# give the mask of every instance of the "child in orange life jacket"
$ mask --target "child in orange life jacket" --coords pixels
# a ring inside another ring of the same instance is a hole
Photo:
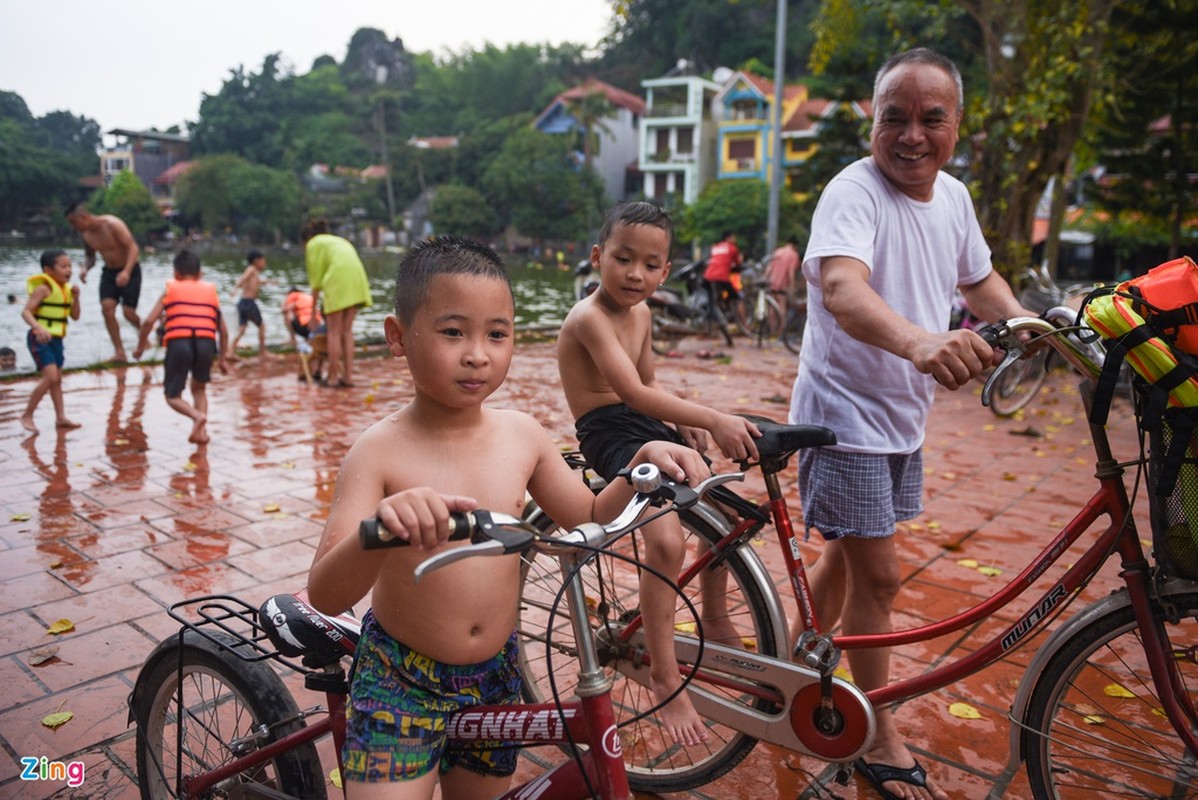
[[[229,372],[226,356],[228,340],[227,328],[220,311],[220,303],[216,286],[200,279],[201,266],[198,256],[188,250],[182,250],[174,258],[175,279],[168,282],[162,296],[142,322],[139,341],[133,357],[138,359],[148,346],[149,337],[160,316],[164,318],[164,340],[166,347],[164,389],[168,405],[177,412],[192,419],[194,424],[188,441],[201,444],[210,440],[206,428],[208,402],[205,388],[210,379],[212,363],[216,358],[221,373]],[[193,401],[190,405],[181,397],[189,375]]]
[[[297,377],[302,381],[310,378],[316,382],[322,379],[321,371],[325,350],[324,338],[326,330],[320,312],[310,293],[292,285],[282,304],[282,313],[289,339],[289,346],[302,350],[306,344],[309,350],[310,376],[301,371]],[[301,337],[303,344],[297,344],[297,336]]]
[[[30,396],[24,413],[20,419],[22,426],[33,434],[38,432],[33,420],[34,410],[44,395],[49,391],[55,408],[57,428],[76,428],[81,426],[66,417],[61,382],[61,372],[64,361],[64,339],[69,321],[80,317],[79,288],[68,284],[72,273],[72,262],[63,250],[45,250],[39,259],[43,272],[30,277],[27,282],[29,298],[21,315],[30,328],[27,338],[28,347],[42,377]]]

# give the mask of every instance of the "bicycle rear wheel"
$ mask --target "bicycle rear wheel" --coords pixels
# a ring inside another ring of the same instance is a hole
[[[1001,417],[1011,416],[1029,404],[1037,395],[1047,376],[1047,360],[1053,351],[1048,347],[1043,347],[1035,352],[1017,361],[1004,371],[992,390],[990,407],[993,413]]]
[[[767,339],[773,339],[780,335],[783,324],[783,312],[777,301],[763,289],[741,298],[737,307],[738,322],[743,332],[755,339],[759,347]]]
[[[1031,787],[1035,798],[1089,798],[1098,797],[1167,798],[1198,798],[1198,756],[1188,753],[1161,709],[1146,661],[1143,644],[1131,607],[1125,604],[1080,629],[1048,663],[1035,684],[1030,700],[1023,745]],[[1169,595],[1168,599],[1178,613],[1178,622],[1169,621],[1159,605],[1154,610],[1164,626],[1182,684],[1191,704],[1198,703],[1198,590]]]
[[[178,797],[176,789],[179,778],[208,772],[240,756],[247,754],[304,727],[295,702],[273,669],[260,662],[246,662],[199,635],[190,634],[182,645],[178,636],[164,641],[152,652],[139,675],[130,700],[132,715],[137,724],[136,763],[141,797],[147,800],[161,800]],[[268,796],[271,791],[298,798],[326,798],[326,787],[315,745],[308,743],[288,751],[258,767],[229,779],[208,795],[215,798],[239,796]],[[210,634],[235,647],[238,641],[222,634]],[[177,699],[181,682],[183,715],[178,712]],[[180,647],[183,675],[180,682]],[[183,728],[180,748],[179,726]]]
[[[806,321],[805,300],[803,307],[793,306],[787,311],[785,323],[782,332],[782,341],[787,350],[795,354],[800,353]]]
[[[612,693],[630,785],[638,791],[659,792],[684,791],[710,782],[734,768],[754,747],[757,740],[713,721],[706,721],[709,741],[693,748],[672,744],[656,712],[656,701],[647,687],[626,675],[644,655],[620,641],[627,623],[639,615],[638,568],[604,553],[583,567],[590,624],[600,639],[600,656],[614,683]],[[554,691],[548,676],[553,675],[558,696],[566,700],[573,695],[577,671],[575,643],[564,602],[559,606],[559,616],[550,620],[550,609],[562,584],[558,561],[543,555],[526,557],[520,619],[520,660],[526,698],[531,702],[551,702]],[[776,657],[786,643],[777,641],[765,594],[739,549],[727,559],[727,618],[741,635],[741,646]],[[719,540],[725,534],[694,513],[684,512],[681,516],[690,552]],[[613,544],[612,551],[636,558],[638,553],[639,531]],[[696,626],[681,600],[675,623],[680,635],[693,635]],[[763,710],[770,706],[765,700],[745,698],[707,683],[704,688]],[[703,617],[704,611],[698,579],[682,589]]]

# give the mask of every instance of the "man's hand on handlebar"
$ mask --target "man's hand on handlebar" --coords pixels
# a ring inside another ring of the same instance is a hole
[[[380,523],[396,538],[408,541],[410,545],[419,549],[433,550],[448,540],[451,532],[450,512],[472,511],[479,506],[474,498],[441,494],[428,487],[420,487],[399,492],[383,499],[377,506],[376,516]]]
[[[916,347],[912,361],[919,371],[933,376],[937,382],[951,390],[962,388],[988,368],[1001,360],[1001,356],[977,334],[969,330],[960,329],[941,334],[928,334]]]

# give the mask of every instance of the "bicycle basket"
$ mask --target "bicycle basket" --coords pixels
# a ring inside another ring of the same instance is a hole
[[[1168,575],[1198,580],[1198,438],[1195,434],[1197,418],[1193,409],[1169,409],[1161,417],[1158,424],[1147,430],[1149,443],[1148,479],[1150,518],[1153,535],[1153,549],[1157,563]]]

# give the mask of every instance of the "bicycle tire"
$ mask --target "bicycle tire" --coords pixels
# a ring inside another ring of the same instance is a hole
[[[992,389],[990,408],[995,415],[1001,417],[1012,416],[1032,402],[1037,395],[1047,376],[1047,360],[1053,349],[1047,347],[1042,348],[1017,361],[1004,371]]]
[[[779,304],[766,290],[760,290],[742,298],[737,307],[738,322],[742,331],[754,339],[759,347],[768,339],[776,338],[780,335],[783,324],[783,313]],[[763,308],[759,319],[757,305],[760,301]]]
[[[806,322],[806,315],[805,311],[792,310],[788,311],[786,321],[782,331],[782,341],[787,350],[796,355],[800,353]]]
[[[175,798],[179,766],[177,758],[178,715],[175,710],[179,680],[179,654],[182,647],[183,704],[192,723],[184,726],[181,770],[185,775],[210,770],[233,758],[231,744],[245,749],[254,731],[265,730],[272,742],[304,727],[296,703],[276,673],[263,662],[247,662],[198,634],[190,633],[181,644],[177,635],[160,643],[146,660],[129,701],[136,726],[136,765],[141,796],[144,800]],[[221,784],[220,790],[210,792],[206,797],[226,797],[251,784],[298,798],[327,798],[326,787],[315,745],[310,742],[283,753],[250,773],[243,773]],[[236,648],[238,640],[218,633],[209,634]]]
[[[651,311],[651,349],[657,355],[664,356],[677,349],[681,339],[681,335],[677,330],[678,323],[673,322],[667,318],[665,313],[654,307]]]
[[[634,722],[629,721],[656,705],[648,689],[619,672],[637,654],[622,652],[615,646],[601,647],[601,659],[614,684],[612,692],[630,786],[637,791],[663,793],[687,790],[712,782],[738,765],[756,745],[756,739],[707,720],[709,742],[697,747],[676,746],[665,740],[656,713]],[[527,557],[524,565],[520,625],[520,666],[524,682],[524,697],[530,702],[552,702],[552,692],[546,675],[554,673],[559,698],[571,697],[576,679],[575,650],[570,622],[563,601],[559,617],[550,627],[547,613],[562,582],[557,560],[541,554]],[[584,567],[591,626],[619,627],[638,613],[638,589],[633,567],[603,554]],[[746,647],[754,646],[761,653],[776,656],[785,643],[777,643],[763,590],[755,581],[739,550],[734,550],[727,561],[731,581],[728,588],[729,611]],[[680,515],[690,548],[695,540],[714,542],[726,535],[699,516],[686,511]],[[615,551],[634,555],[638,532],[614,544]],[[684,589],[702,614],[698,580]],[[690,627],[685,613],[678,613],[675,626],[686,632]],[[760,710],[772,707],[759,697],[752,705]],[[539,526],[550,530],[553,524],[542,516]],[[545,643],[551,638],[552,651]]]
[[[1032,793],[1037,798],[1145,797],[1198,798],[1198,759],[1187,753],[1156,698],[1131,605],[1122,605],[1095,619],[1072,636],[1049,661],[1037,679],[1030,698],[1023,737],[1023,746]],[[1154,601],[1154,615],[1162,620],[1177,656],[1174,660],[1191,703],[1198,703],[1198,668],[1192,649],[1198,641],[1198,591],[1182,591],[1168,597],[1179,613],[1179,623],[1168,622],[1159,604]]]

